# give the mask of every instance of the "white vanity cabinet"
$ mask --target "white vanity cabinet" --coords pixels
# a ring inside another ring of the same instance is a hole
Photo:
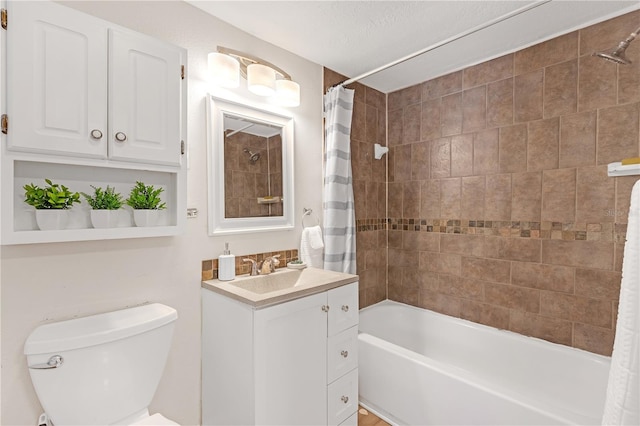
[[[2,101],[3,126],[0,147],[1,241],[2,245],[167,236],[183,234],[186,223],[186,113],[187,81],[184,74],[187,54],[185,49],[114,24],[52,1],[8,1],[7,6],[8,26],[0,33],[3,49],[2,73],[4,90]],[[94,229],[91,224],[89,207],[84,198],[69,211],[69,223],[64,230],[44,231],[37,229],[34,208],[24,203],[24,184],[45,185],[45,178],[66,186],[73,192],[93,193],[92,187],[113,187],[126,198],[137,181],[163,189],[161,196],[168,209],[161,211],[158,226],[142,228],[134,225],[131,208],[126,207],[118,212],[118,227]]]
[[[356,282],[315,294],[259,309],[210,290],[202,288],[203,317],[202,332],[202,420],[204,425],[357,425],[358,390],[357,357],[358,286]]]
[[[180,123],[183,49],[150,37],[121,28],[102,20],[53,3],[11,1],[8,5],[10,24],[7,37],[9,139],[7,147],[11,150],[98,158],[178,166],[181,162],[181,146]]]

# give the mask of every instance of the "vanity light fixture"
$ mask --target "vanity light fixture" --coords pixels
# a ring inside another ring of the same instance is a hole
[[[274,96],[277,104],[288,107],[295,107],[300,105],[300,85],[292,80],[290,75],[278,67],[262,59],[234,50],[218,46],[217,52],[213,52],[208,55],[208,62],[209,70],[213,83],[221,87],[234,88],[239,86],[239,76],[244,77],[247,81],[247,86],[250,91],[260,96]]]

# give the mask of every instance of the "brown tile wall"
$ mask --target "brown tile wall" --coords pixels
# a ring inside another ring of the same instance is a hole
[[[615,46],[640,24],[640,10],[388,95],[389,188],[387,221],[364,223],[373,227],[388,223],[388,298],[601,354],[611,354],[620,283],[622,258],[631,187],[638,177],[607,177],[607,163],[640,155],[640,43],[630,45],[627,53],[634,65],[620,66],[591,56],[591,52]],[[371,158],[360,154],[354,165],[360,193],[381,181],[373,178]],[[373,214],[368,204],[360,199],[355,212],[360,219],[384,218]],[[355,123],[367,123],[369,107],[361,95]],[[364,149],[372,141],[354,129],[354,137]],[[367,238],[365,254],[371,251],[379,237]],[[360,249],[362,234],[373,235],[374,231],[358,232]]]
[[[387,298],[386,279],[387,254],[386,205],[387,155],[381,160],[375,160],[373,155],[375,142],[386,147],[386,95],[359,83],[347,87],[355,90],[351,135],[351,148],[353,181],[357,230],[356,234],[357,272],[360,278],[359,284],[360,294],[360,307],[365,307]],[[325,89],[346,80],[346,77],[325,68],[324,73]],[[409,114],[421,114],[419,103]],[[410,131],[420,131],[419,125]]]

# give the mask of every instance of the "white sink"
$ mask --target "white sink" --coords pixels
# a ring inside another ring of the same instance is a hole
[[[281,268],[268,275],[248,276],[250,275],[237,276],[233,281],[206,280],[202,282],[202,288],[219,293],[247,304],[255,308],[259,308],[295,299],[357,281],[359,276],[309,267],[308,267],[302,270],[296,269]]]
[[[242,276],[233,281],[228,283],[256,294],[265,294],[295,287],[301,277],[303,270],[281,270],[267,275],[249,276]]]

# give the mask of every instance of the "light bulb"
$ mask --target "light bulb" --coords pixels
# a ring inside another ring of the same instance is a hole
[[[208,68],[212,83],[218,86],[228,88],[234,88],[239,87],[240,79],[240,64],[236,59],[228,55],[216,52],[213,52],[208,54]]]
[[[287,107],[296,107],[300,105],[300,88],[299,84],[293,81],[281,79],[276,81],[276,101],[279,105]]]
[[[248,89],[253,93],[260,96],[270,96],[275,93],[276,77],[275,71],[270,67],[260,64],[254,63],[256,64],[250,64],[247,68],[247,75]]]

